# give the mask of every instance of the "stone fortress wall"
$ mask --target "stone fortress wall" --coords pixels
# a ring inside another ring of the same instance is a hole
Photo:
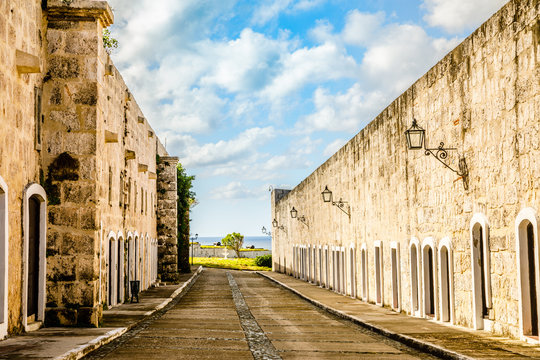
[[[35,88],[41,88],[42,78],[39,73],[45,66],[45,50],[42,45],[46,26],[41,10],[40,1],[13,0],[0,2],[0,189],[0,337],[4,337],[7,333],[20,332],[22,327],[22,283],[23,221],[22,210],[23,196],[28,185],[34,183],[39,183],[41,161],[35,134],[35,111],[34,106]]]
[[[540,288],[539,273],[538,219],[540,208],[540,75],[538,63],[540,55],[539,0],[512,0],[417,81],[340,150],[291,191],[275,190],[272,197],[272,213],[280,228],[274,228],[272,245],[274,269],[330,288],[336,291],[416,316],[530,340],[537,336],[538,313],[533,304],[539,296],[530,290]],[[462,179],[422,150],[408,150],[404,133],[411,125],[414,116],[426,131],[427,146],[437,148],[441,142],[458,150],[449,152],[447,162],[454,168],[458,168],[459,157],[464,156],[469,172],[468,178]],[[336,202],[341,198],[349,203],[342,209],[324,202],[321,194],[327,185]],[[290,213],[293,207],[299,212],[294,220]]]
[[[175,262],[176,254],[169,253],[176,238],[158,240],[159,208],[164,206],[158,195],[158,183],[162,182],[156,163],[163,158],[168,159],[165,171],[172,172],[179,160],[168,155],[103,47],[102,30],[113,22],[113,14],[106,1],[76,0],[68,3],[60,0],[28,1],[8,0],[0,4],[0,114],[0,211],[0,311],[0,336],[32,330],[42,325],[99,325],[103,308],[113,306],[128,299],[130,280],[140,280],[142,289],[148,288],[164,270],[158,266],[158,258]],[[168,220],[177,218],[174,208],[167,211]]]

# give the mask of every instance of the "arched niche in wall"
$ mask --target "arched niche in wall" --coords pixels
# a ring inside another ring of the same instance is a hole
[[[489,319],[489,310],[492,306],[491,301],[490,251],[489,250],[489,225],[486,215],[479,213],[475,213],[470,222],[470,239],[473,300],[473,324],[475,329],[484,329],[484,319]]]
[[[139,235],[137,231],[136,230],[133,234],[134,240],[134,280],[140,280],[140,266],[139,268],[140,262],[140,239]]]
[[[436,253],[437,249],[433,238],[429,237],[422,242],[422,252],[423,298],[424,310],[423,312],[424,316],[437,319],[437,308],[437,258]]]
[[[323,254],[322,245],[319,245],[318,248],[318,285],[322,287],[323,285]]]
[[[1,176],[0,179],[0,340],[7,336],[8,298],[8,258],[9,260],[8,253],[9,249],[8,245],[9,233],[9,223],[8,219],[9,213],[9,197],[8,186]]]
[[[127,256],[126,276],[127,282],[127,291],[128,297],[131,297],[131,290],[130,281],[135,280],[135,268],[134,264],[135,260],[135,252],[134,247],[135,249],[133,233],[130,230],[127,234],[127,249],[128,247]]]
[[[306,247],[307,258],[306,265],[307,268],[306,273],[306,281],[311,282],[312,280],[312,255],[311,246],[309,243]]]
[[[317,247],[318,246],[314,245],[312,247],[312,256],[313,272],[313,276],[312,280],[314,284],[318,284],[318,272],[317,270],[318,268],[317,263],[318,265],[317,258]]]
[[[40,185],[34,183],[27,186],[23,195],[23,291],[22,295],[23,315],[23,324],[26,332],[36,328],[29,326],[31,322],[38,322],[44,320],[45,303],[46,295],[46,245],[47,237],[46,233],[47,227],[47,199],[45,191]]]
[[[422,288],[421,283],[422,276],[420,276],[421,262],[421,252],[420,244],[417,238],[412,237],[409,243],[410,276],[411,288],[411,315],[419,317],[423,316],[422,315],[422,297],[420,293]]]
[[[369,295],[369,280],[368,263],[368,259],[367,246],[364,242],[361,246],[361,270],[362,292],[362,300],[366,302],[368,301]]]
[[[375,304],[382,306],[384,303],[384,277],[383,254],[383,241],[374,241],[374,255],[375,277]]]
[[[109,306],[113,306],[117,304],[118,276],[118,254],[117,235],[114,231],[110,231],[107,237],[108,251],[107,263],[108,273],[107,277],[108,281],[107,292],[107,302]]]
[[[344,247],[340,247],[340,263],[341,283],[341,294],[346,295],[347,293],[347,281],[346,260],[346,256],[345,249]]]
[[[125,299],[125,285],[126,287],[125,278],[125,261],[124,263],[125,255],[125,245],[124,236],[122,231],[118,231],[117,238],[117,259],[116,261],[118,265],[117,277],[116,282],[117,280],[117,303],[123,303]]]
[[[452,245],[449,237],[445,237],[438,243],[439,287],[439,303],[440,321],[454,323],[454,297],[453,274],[453,258]]]
[[[351,243],[348,250],[349,266],[350,291],[350,295],[353,299],[357,297],[357,286],[356,263],[356,251],[355,244]]]
[[[392,294],[392,301],[391,305],[393,309],[399,312],[401,311],[401,280],[400,247],[398,242],[392,241],[390,244],[391,276]]]
[[[146,234],[145,249],[145,255],[144,264],[145,272],[145,289],[148,289],[150,286],[150,238],[148,233]]]
[[[524,338],[532,339],[537,343],[539,334],[539,322],[538,300],[540,297],[540,279],[539,254],[538,231],[539,231],[537,214],[534,208],[524,208],[518,215],[515,222],[516,242],[516,246],[519,292],[520,335]]]
[[[330,269],[329,265],[330,261],[330,257],[329,252],[328,245],[323,246],[324,258],[324,287],[328,289],[330,288]]]

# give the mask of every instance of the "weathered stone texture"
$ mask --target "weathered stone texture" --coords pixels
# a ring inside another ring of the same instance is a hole
[[[493,332],[519,337],[519,276],[516,252],[515,218],[521,210],[528,207],[540,210],[540,125],[540,75],[538,64],[540,49],[539,3],[535,0],[512,0],[422,77],[340,150],[289,193],[283,196],[276,190],[272,199],[272,212],[279,224],[285,226],[285,231],[273,230],[273,252],[275,264],[285,265],[288,273],[292,271],[292,246],[305,244],[354,247],[356,255],[356,288],[361,295],[361,245],[367,248],[369,302],[375,302],[375,284],[374,241],[383,241],[384,286],[383,301],[385,306],[390,306],[392,295],[390,242],[395,241],[400,244],[401,294],[401,310],[411,313],[411,285],[409,243],[413,236],[421,241],[432,236],[437,246],[444,237],[450,237],[453,255],[454,324],[473,327],[471,254],[469,225],[473,215],[480,212],[489,219],[490,274],[493,306],[489,314]],[[455,169],[460,155],[465,157],[469,171],[468,190],[464,190],[463,181],[431,156],[426,156],[423,151],[407,150],[404,131],[411,126],[413,115],[426,130],[428,147],[437,147],[440,141],[458,150],[449,153],[448,161]],[[327,185],[333,192],[334,201],[342,198],[351,204],[351,218],[334,206],[322,202],[321,193]],[[309,227],[290,217],[290,210],[294,205],[299,216],[304,215]]]
[[[159,271],[162,275],[162,278],[175,279],[178,273],[178,253],[177,244],[178,240],[177,217],[177,170],[178,158],[174,157],[168,157],[162,156],[158,164],[157,171],[158,176],[157,183],[157,203],[158,217],[157,228],[158,232],[159,260]]]
[[[0,2],[0,171],[0,177],[8,184],[9,224],[8,247],[8,293],[7,297],[8,307],[5,321],[8,325],[8,333],[13,334],[22,332],[22,277],[20,272],[22,268],[22,196],[24,188],[31,183],[39,183],[39,151],[35,150],[34,87],[41,87],[42,77],[38,74],[19,74],[16,65],[16,52],[21,51],[38,59],[41,69],[45,69],[45,62],[39,36],[44,30],[41,14],[41,2],[37,0],[8,0]]]
[[[112,12],[105,1],[76,0],[69,4],[54,0],[49,0],[46,36],[47,63],[43,89],[44,107],[44,150],[42,158],[47,191],[54,194],[53,202],[49,201],[48,282],[47,324],[98,326],[103,305],[112,306],[109,295],[112,291],[109,281],[111,246],[118,254],[119,240],[123,241],[123,258],[117,257],[125,266],[117,268],[125,278],[118,299],[127,298],[129,281],[137,277],[141,282],[141,290],[147,289],[153,280],[150,265],[151,241],[157,238],[157,199],[156,180],[149,177],[150,172],[156,173],[156,155],[161,145],[156,137],[149,137],[148,133],[153,131],[147,122],[140,124],[137,119],[144,116],[103,47],[102,29],[112,23]],[[119,135],[119,142],[105,143],[105,131]],[[125,155],[128,150],[135,153],[135,159],[129,159]],[[148,171],[139,172],[138,164],[146,165]],[[104,70],[110,67],[114,69],[111,75]]]

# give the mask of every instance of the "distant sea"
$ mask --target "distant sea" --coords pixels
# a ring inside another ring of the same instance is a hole
[[[271,250],[271,237],[265,236],[245,236],[244,241],[244,248],[253,245],[257,248],[261,248]],[[196,241],[203,245],[212,245],[216,242],[220,242],[223,237],[199,237]]]

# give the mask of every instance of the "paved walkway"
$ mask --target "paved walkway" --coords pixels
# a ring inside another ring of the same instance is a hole
[[[205,269],[190,291],[177,302],[168,305],[165,312],[138,326],[117,339],[85,357],[84,360],[104,359],[108,360],[213,359],[355,359],[433,359],[426,354],[350,323],[319,309],[288,291],[254,273],[219,269]]]
[[[196,279],[196,274],[182,274],[179,285],[169,285],[149,289],[141,293],[139,297],[140,303],[127,303],[104,311],[103,328],[68,328],[64,327],[50,328],[45,328],[19,336],[15,336],[0,342],[0,359],[55,359],[59,360],[68,359],[72,360],[80,358],[89,352],[109,342],[123,334],[147,317],[168,304],[176,296],[189,287],[189,283]]]
[[[531,358],[540,359],[540,346],[526,344],[520,341],[499,337],[483,331],[476,331],[441,324],[433,321],[407,316],[379,306],[368,304],[359,300],[344,296],[283,274],[270,272],[261,272],[260,274],[287,288],[316,305],[344,318],[348,319],[393,338],[445,357],[465,359],[469,358],[484,359],[527,359]]]

